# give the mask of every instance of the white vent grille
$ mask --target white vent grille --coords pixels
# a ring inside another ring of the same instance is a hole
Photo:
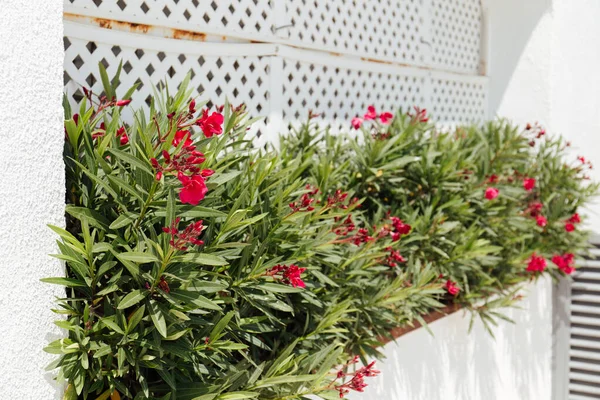
[[[588,259],[579,262],[579,267],[573,278],[571,286],[570,322],[569,357],[569,370],[568,383],[569,399],[600,399],[600,244],[596,244]]]

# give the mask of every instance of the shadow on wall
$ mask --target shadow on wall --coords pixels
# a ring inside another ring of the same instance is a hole
[[[549,400],[551,395],[552,302],[551,297],[551,281],[544,279],[535,284],[528,285],[523,293],[527,297],[521,303],[521,309],[509,309],[504,312],[517,324],[501,321],[494,331],[496,338],[491,338],[479,320],[475,324],[472,331],[468,333],[470,313],[461,311],[430,324],[434,337],[421,329],[412,332],[385,346],[383,351],[387,359],[377,364],[381,373],[378,377],[367,379],[368,386],[364,393],[352,393],[348,398],[357,400]]]
[[[533,119],[543,120],[549,117],[550,101],[548,80],[551,72],[551,58],[549,57],[552,44],[547,35],[552,29],[548,28],[552,21],[552,0],[483,0],[488,14],[489,49],[487,73],[490,77],[489,104],[490,115],[506,116],[519,122],[528,122]]]

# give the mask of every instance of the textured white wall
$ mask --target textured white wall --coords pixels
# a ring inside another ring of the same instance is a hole
[[[550,316],[552,304],[549,280],[544,279],[535,284],[528,285],[523,293],[528,296],[521,304],[521,309],[507,309],[504,313],[514,320],[516,324],[501,321],[494,331],[495,339],[488,334],[479,320],[475,324],[472,331],[468,333],[470,314],[460,311],[430,324],[433,337],[423,329],[415,330],[386,345],[383,350],[387,357],[385,361],[377,364],[381,374],[375,378],[367,378],[365,382],[369,385],[363,393],[352,394],[347,398],[355,400],[550,400],[552,327]]]
[[[0,399],[42,400],[59,398],[61,390],[43,369],[54,358],[41,350],[47,343],[60,335],[59,329],[51,323],[56,317],[51,311],[54,297],[64,295],[64,290],[39,282],[41,277],[62,275],[63,271],[59,262],[48,257],[48,253],[55,253],[54,235],[45,224],[64,225],[64,170],[62,162],[63,129],[61,104],[63,59],[62,36],[62,0],[2,0],[0,6],[0,257]]]

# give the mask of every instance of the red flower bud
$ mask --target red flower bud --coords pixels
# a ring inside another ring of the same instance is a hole
[[[115,105],[120,107],[128,105],[131,101],[131,99],[128,99],[124,100],[120,100],[115,103]]]

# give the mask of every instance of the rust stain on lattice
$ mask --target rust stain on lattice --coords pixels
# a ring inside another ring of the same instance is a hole
[[[205,33],[201,33],[189,31],[184,30],[172,29],[172,38],[177,39],[182,39],[198,41],[205,41],[206,39],[206,35]]]

